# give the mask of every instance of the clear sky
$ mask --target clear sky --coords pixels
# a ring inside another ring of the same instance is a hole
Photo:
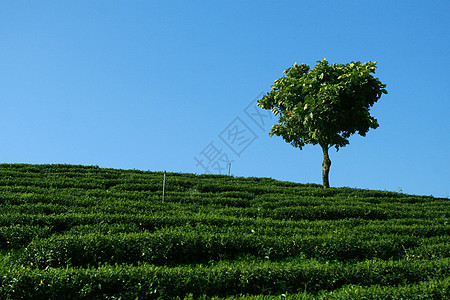
[[[227,162],[231,161],[231,174],[237,176],[269,177],[281,180],[305,183],[321,183],[322,152],[318,146],[308,146],[300,151],[277,137],[269,138],[268,131],[275,121],[254,106],[258,97],[295,62],[313,65],[324,57],[331,63],[378,61],[376,76],[386,85],[388,91],[370,111],[381,126],[365,136],[352,135],[349,145],[338,152],[331,150],[330,185],[394,191],[439,197],[450,197],[450,91],[449,87],[450,1],[149,1],[2,1],[0,5],[0,162],[41,164],[64,163],[128,169],[197,173],[227,173]]]

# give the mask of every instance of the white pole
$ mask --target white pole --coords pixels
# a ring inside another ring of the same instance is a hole
[[[165,187],[166,175],[166,171],[164,172],[163,183],[163,191],[162,198],[162,202],[164,202],[165,194]]]
[[[228,171],[228,176],[230,176],[231,167],[231,163],[229,163],[229,164],[228,168],[229,166]]]

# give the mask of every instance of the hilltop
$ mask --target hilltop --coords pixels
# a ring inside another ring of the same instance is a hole
[[[323,189],[318,185],[277,181],[269,178],[243,178],[230,176],[166,173],[164,202],[162,197],[163,172],[109,169],[91,166],[0,164],[0,297],[4,299],[77,299],[195,299],[199,298],[296,299],[362,298],[367,297],[445,298],[450,296],[450,248],[449,199],[381,191],[344,188]]]

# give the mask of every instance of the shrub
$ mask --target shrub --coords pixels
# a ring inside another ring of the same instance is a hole
[[[50,227],[29,226],[19,225],[14,226],[4,227],[0,227],[0,249],[18,249],[23,247],[27,245],[35,238],[44,238],[48,237],[51,233]]]

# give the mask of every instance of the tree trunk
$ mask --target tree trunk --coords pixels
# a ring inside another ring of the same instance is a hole
[[[322,173],[323,187],[325,188],[329,188],[329,172],[331,164],[331,161],[328,154],[328,145],[321,145],[323,152],[324,158],[322,166]]]

